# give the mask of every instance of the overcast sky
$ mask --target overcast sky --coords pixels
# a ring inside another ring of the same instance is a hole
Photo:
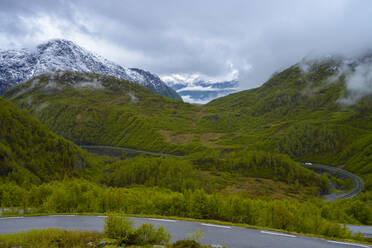
[[[186,75],[199,74],[206,78],[215,79],[228,79],[239,77],[241,88],[245,89],[259,86],[275,72],[297,62],[306,56],[314,54],[344,53],[353,54],[372,48],[372,0],[292,0],[254,0],[148,0],[76,0],[72,1],[42,0],[0,0],[0,48],[5,49],[25,47],[32,47],[44,41],[55,38],[69,39],[86,48],[126,67],[139,67],[161,75],[179,74]]]

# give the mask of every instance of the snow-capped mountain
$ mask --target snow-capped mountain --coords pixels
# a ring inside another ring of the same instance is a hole
[[[144,86],[164,96],[176,99],[182,99],[173,89],[169,87],[157,76],[149,72],[138,69],[128,69],[116,64],[90,52],[70,41],[61,39],[55,39],[37,46],[35,50],[24,49],[18,50],[0,50],[0,94],[12,87],[18,84],[28,80],[35,76],[48,72],[59,70],[64,70],[88,72],[94,72],[100,74],[108,75],[132,81]]]
[[[185,102],[198,103],[202,104],[210,101],[216,98],[224,96],[230,94],[239,90],[239,80],[233,80],[218,82],[207,80],[209,81],[203,80],[197,77],[193,77],[187,78],[175,76],[165,76],[161,78],[166,84],[176,91],[182,97]]]

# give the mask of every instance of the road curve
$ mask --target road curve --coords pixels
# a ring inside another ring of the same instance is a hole
[[[325,198],[326,200],[333,201],[340,199],[347,198],[352,198],[358,195],[362,190],[364,184],[361,178],[347,171],[342,169],[321,164],[307,163],[301,163],[300,161],[299,165],[300,164],[308,168],[318,169],[332,173],[330,174],[335,174],[341,177],[351,179],[354,187],[351,191],[345,193],[339,194],[334,194],[334,193],[326,195]],[[103,151],[105,154],[105,150],[118,151],[123,151],[131,153],[136,153],[154,155],[158,156],[175,157],[183,157],[183,155],[167,154],[168,153],[155,152],[123,147],[110,146],[94,145],[79,145],[80,147],[89,151],[93,151],[97,149]]]
[[[187,234],[195,232],[198,229],[203,232],[205,237],[202,243],[209,245],[222,245],[227,247],[240,248],[313,248],[355,247],[372,248],[370,246],[363,244],[335,241],[276,232],[231,226],[226,226],[195,222],[161,219],[141,218],[132,218],[137,226],[143,223],[152,223],[157,226],[164,226],[165,230],[172,234],[172,241],[180,240],[185,238]],[[52,215],[50,216],[22,217],[0,218],[0,234],[11,233],[33,229],[54,228],[59,228],[73,230],[82,230],[103,231],[103,228],[105,216]]]
[[[363,187],[363,183],[362,179],[355,175],[347,171],[342,169],[321,164],[307,163],[301,163],[300,161],[299,165],[300,164],[308,168],[318,169],[330,172],[331,174],[335,174],[341,177],[351,179],[354,187],[351,191],[345,193],[339,194],[334,194],[334,193],[326,195],[325,198],[326,200],[333,201],[344,198],[352,198],[356,196],[361,192]],[[158,156],[175,157],[183,157],[183,155],[167,154],[168,153],[155,152],[123,147],[110,146],[94,145],[79,145],[80,147],[89,151],[100,150],[105,154],[107,150],[116,151],[123,151],[131,153],[136,153],[152,155]]]
[[[321,170],[330,172],[330,174],[335,174],[341,177],[350,179],[352,182],[354,187],[351,191],[343,193],[338,195],[334,194],[331,194],[326,197],[327,200],[333,201],[344,198],[352,198],[356,196],[362,191],[363,187],[364,184],[362,179],[355,175],[345,170],[338,168],[320,164],[308,163],[300,163],[304,166],[308,168],[319,169]]]
[[[342,177],[351,179],[354,187],[351,191],[345,193],[339,194],[330,194],[325,196],[326,200],[333,201],[344,198],[352,198],[357,195],[361,192],[363,187],[363,183],[362,179],[355,175],[345,170],[338,168],[320,164],[308,163],[299,163],[308,168],[319,169],[324,170]],[[183,157],[183,155],[168,154],[166,153],[148,151],[130,148],[112,146],[90,145],[80,145],[80,147],[89,151],[96,149],[103,151],[108,150],[115,151],[125,151],[131,153],[139,153],[159,156],[174,157]]]

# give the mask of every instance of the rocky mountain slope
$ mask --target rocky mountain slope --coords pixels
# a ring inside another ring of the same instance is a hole
[[[148,88],[164,96],[176,99],[182,99],[179,95],[162,81],[157,76],[139,69],[128,69],[107,60],[90,52],[68,40],[56,39],[39,45],[33,50],[24,49],[18,50],[0,50],[0,94],[12,87],[31,78],[40,74],[57,70],[64,70],[88,72],[94,72],[99,74],[108,75],[135,82]]]

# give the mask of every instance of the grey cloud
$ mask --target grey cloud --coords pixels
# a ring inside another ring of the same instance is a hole
[[[230,1],[164,0],[121,1],[117,0],[107,1],[94,0],[68,1],[24,1],[0,0],[0,35],[25,46],[29,46],[40,41],[32,39],[34,30],[23,25],[21,20],[43,16],[50,16],[53,24],[66,38],[73,37],[78,44],[82,35],[92,40],[92,44],[98,40],[105,49],[93,51],[126,66],[143,68],[163,75],[177,73],[186,74],[198,73],[211,77],[222,77],[231,72],[231,64],[238,70],[242,88],[256,87],[262,83],[274,72],[297,62],[310,53],[340,53],[353,54],[372,47],[372,4],[367,0],[323,0],[305,1],[285,0],[281,1],[271,0],[254,1],[234,0]],[[32,37],[23,41],[19,38],[25,35]],[[12,43],[8,42],[3,48],[11,48]],[[57,25],[60,21],[64,23],[63,29]],[[111,47],[118,50],[109,52]],[[90,50],[89,43],[85,42]]]

